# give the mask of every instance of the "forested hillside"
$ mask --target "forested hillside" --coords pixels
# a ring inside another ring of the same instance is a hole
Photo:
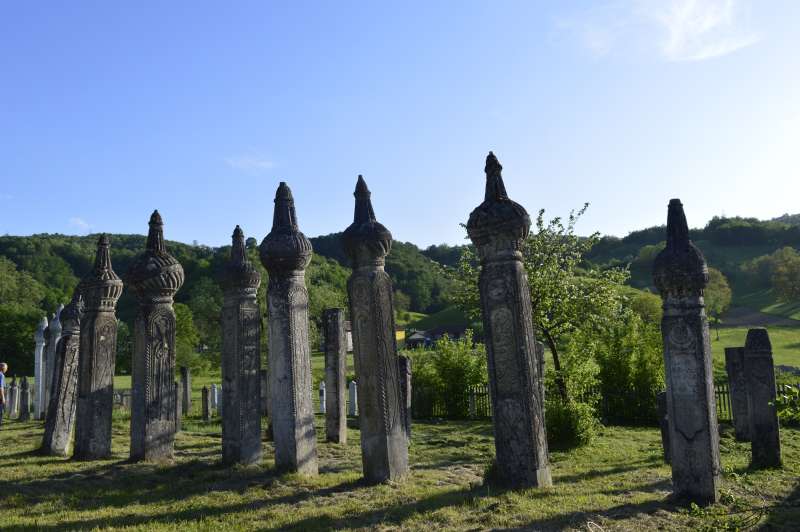
[[[92,268],[98,235],[75,236],[41,234],[24,237],[0,236],[0,356],[11,360],[18,371],[27,371],[31,361],[33,330],[43,314],[51,315],[60,303],[67,303],[75,286]],[[178,357],[184,363],[196,365],[213,360],[219,354],[220,338],[219,318],[223,295],[218,281],[230,252],[230,245],[217,248],[167,241],[168,250],[182,263],[187,280],[175,297],[178,326]],[[396,241],[387,262],[387,269],[395,284],[395,298],[398,309],[422,312],[435,312],[447,306],[447,293],[450,283],[438,265],[422,255],[414,245]],[[346,305],[346,281],[350,273],[337,234],[311,239],[316,252],[306,274],[310,300],[311,337],[316,346],[323,308]],[[134,257],[143,251],[146,239],[144,235],[111,235],[111,252],[114,269],[123,279]],[[118,365],[123,371],[129,366],[131,330],[136,311],[136,300],[127,289],[119,301],[117,314],[121,321]],[[258,300],[263,301],[268,275],[259,262],[256,238],[248,238],[247,245],[250,257],[263,276]],[[205,351],[205,356],[197,356],[198,347]]]

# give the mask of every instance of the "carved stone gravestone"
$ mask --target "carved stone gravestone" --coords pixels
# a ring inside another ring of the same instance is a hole
[[[182,395],[180,385],[178,381],[175,381],[173,393],[175,410],[175,417],[176,433],[181,431],[182,427]]]
[[[51,341],[52,337],[49,324],[55,320],[55,313],[51,314],[47,327],[43,330],[44,342],[42,357],[41,372],[40,378],[34,382],[35,410],[36,419],[45,419],[49,396],[47,385],[48,375],[50,369],[48,366]]]
[[[208,387],[204,386],[201,390],[202,416],[204,422],[209,422],[211,419],[211,400],[210,391]]]
[[[189,415],[191,408],[191,373],[189,368],[184,366],[180,366],[180,381],[181,387],[180,391],[181,395],[182,415]]]
[[[653,274],[655,284],[661,294],[664,310],[661,327],[663,337],[673,485],[675,495],[701,505],[717,502],[720,477],[719,439],[718,434],[708,322],[706,318],[703,291],[708,282],[708,271],[704,257],[689,239],[689,230],[680,200],[674,199],[669,203],[666,248],[655,258]]]
[[[18,420],[21,421],[29,421],[30,419],[31,404],[30,406],[31,396],[27,377],[23,376],[21,380],[19,391],[20,395],[20,408]]]
[[[326,415],[326,441],[345,444],[347,440],[346,407],[346,341],[344,308],[332,308],[324,311],[323,316],[325,355]]]
[[[54,367],[53,392],[47,414],[42,446],[42,453],[52,455],[67,456],[75,419],[80,341],[80,321],[83,311],[83,301],[78,290],[74,290],[71,303],[60,312],[60,321],[63,328],[61,338],[58,344]]]
[[[64,307],[60,304],[53,318],[50,322],[48,330],[49,338],[45,355],[46,359],[45,366],[46,370],[45,375],[45,396],[44,400],[45,412],[45,420],[46,418],[47,410],[51,404],[54,388],[53,384],[56,371],[56,360],[58,345],[62,331],[62,325],[60,319],[60,314]]]
[[[218,408],[218,403],[219,393],[217,384],[213,383],[210,387],[211,406],[213,410]]]
[[[223,280],[224,298],[222,313],[222,373],[223,383],[221,400],[219,404],[222,420],[222,431],[223,463],[257,464],[262,458],[261,437],[261,410],[260,310],[256,295],[261,281],[259,272],[247,258],[244,234],[240,227],[236,226],[232,238],[231,258],[226,268]]]
[[[321,381],[319,387],[319,411],[322,415],[326,413],[326,390],[325,381]]]
[[[6,407],[7,417],[10,419],[18,416],[18,404],[19,392],[18,387],[16,381],[16,377],[12,377],[12,381],[8,388],[7,402],[8,402]]]
[[[132,369],[131,441],[130,454],[131,461],[163,461],[172,460],[176,427],[174,395],[176,317],[173,308],[173,298],[184,282],[184,271],[179,262],[167,252],[163,234],[163,221],[157,210],[151,215],[145,251],[134,260],[128,272],[128,279],[138,302],[138,310],[134,327],[134,347]]]
[[[392,281],[384,268],[386,255],[391,251],[392,233],[376,220],[370,198],[371,194],[362,176],[359,175],[354,195],[355,199],[354,221],[342,234],[343,246],[352,263],[353,272],[348,281],[350,312],[354,340],[355,368],[359,387],[358,404],[363,470],[365,481],[375,483],[402,478],[408,471],[408,444],[405,428],[405,410],[400,388],[394,318]]]
[[[744,347],[725,347],[725,353],[726,371],[727,373],[734,429],[736,439],[740,441],[750,441],[750,419],[748,405],[747,382],[747,378],[744,367]]]
[[[492,405],[498,479],[507,486],[546,487],[552,484],[548,455],[541,387],[541,366],[537,352],[532,320],[529,288],[520,250],[529,232],[531,221],[527,211],[508,197],[501,173],[502,167],[491,151],[485,165],[486,180],[485,199],[470,215],[467,227],[468,235],[477,248],[481,264],[479,287],[488,358],[489,386]]]
[[[260,404],[261,416],[269,416],[269,386],[268,371],[265,369],[261,369],[259,373],[260,377]]]
[[[48,320],[45,315],[42,319],[35,333],[34,338],[35,343],[34,358],[35,414],[35,419],[42,419],[45,411],[44,401],[45,363],[45,347],[47,335]]]
[[[78,372],[78,386],[75,429],[74,457],[78,459],[101,459],[111,456],[111,446],[113,398],[113,382],[117,344],[117,319],[115,313],[116,304],[123,290],[123,283],[112,268],[109,238],[104,234],[99,238],[93,271],[81,281],[79,288],[84,301],[84,313],[80,323],[81,327]]]
[[[312,381],[308,332],[308,294],[305,284],[305,269],[311,260],[312,248],[308,239],[299,231],[292,194],[286,183],[281,182],[276,192],[272,231],[261,242],[260,255],[262,263],[270,275],[267,293],[269,321],[269,370],[270,412],[275,450],[275,465],[278,470],[293,471],[306,475],[316,475],[318,471],[312,392]]]
[[[349,388],[348,411],[348,415],[355,418],[358,414],[358,399],[357,382],[353,379],[349,384]]]
[[[412,368],[411,359],[403,355],[398,356],[400,385],[401,393],[405,413],[404,420],[405,431],[409,440],[411,436],[411,410],[412,388]]]
[[[780,467],[782,462],[779,424],[776,407],[776,386],[771,343],[766,329],[755,328],[748,331],[744,349],[744,371],[747,377],[748,410],[750,418],[750,430],[752,455],[751,461],[752,467]]]
[[[667,400],[666,392],[659,392],[656,397],[657,401],[657,409],[661,436],[664,462],[669,464],[671,460],[670,456],[669,433],[669,420],[667,410]]]

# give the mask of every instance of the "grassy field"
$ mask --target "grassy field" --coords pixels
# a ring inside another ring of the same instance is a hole
[[[361,483],[359,433],[351,428],[347,446],[318,442],[320,477],[309,479],[274,473],[272,445],[265,441],[263,463],[255,468],[223,467],[220,463],[220,424],[192,419],[184,421],[184,431],[177,436],[175,463],[166,465],[127,464],[129,419],[123,411],[115,412],[113,458],[104,461],[80,462],[36,455],[43,428],[40,422],[11,422],[0,430],[0,502],[3,528],[18,530],[63,530],[105,528],[152,530],[318,530],[341,529],[374,530],[481,530],[502,528],[516,530],[716,530],[758,518],[769,529],[786,529],[800,521],[800,430],[783,429],[784,470],[754,471],[748,469],[749,446],[734,441],[726,431],[721,444],[723,467],[722,502],[704,510],[679,505],[670,499],[670,469],[662,463],[658,430],[648,428],[607,427],[595,443],[577,451],[551,453],[554,488],[508,491],[482,485],[482,474],[494,453],[489,422],[415,423],[410,454],[412,472],[404,482],[369,487]],[[318,436],[323,420],[318,417]]]
[[[768,330],[773,349],[773,357],[775,365],[788,365],[800,368],[800,328],[778,327],[769,327]],[[722,328],[719,333],[721,339],[716,341],[716,330],[711,330],[712,347],[715,375],[720,376],[725,376],[725,368],[724,347],[731,347],[744,346],[747,328]]]

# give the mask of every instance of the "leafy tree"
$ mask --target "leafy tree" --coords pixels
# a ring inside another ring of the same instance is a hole
[[[711,321],[715,324],[717,340],[719,340],[719,328],[721,321],[721,315],[726,312],[730,305],[732,296],[732,292],[726,277],[722,272],[712,267],[708,267],[709,281],[705,289],[704,294],[706,309]]]
[[[133,352],[133,337],[131,333],[131,329],[126,322],[120,320],[118,323],[117,334],[117,354],[115,368],[115,373],[124,375],[131,373]]]
[[[207,370],[208,362],[201,357],[197,350],[199,343],[199,335],[193,321],[192,311],[187,305],[180,303],[175,303],[174,308],[176,319],[176,366],[187,366],[200,373]]]
[[[619,288],[629,276],[627,270],[618,268],[605,270],[580,268],[583,258],[599,238],[598,232],[586,238],[574,234],[575,224],[588,208],[588,203],[577,212],[572,212],[565,224],[559,216],[546,223],[544,219],[544,210],[540,210],[535,223],[535,230],[531,232],[522,250],[524,266],[528,277],[532,307],[533,322],[537,332],[547,345],[552,355],[557,389],[563,401],[568,401],[568,389],[562,366],[560,352],[562,342],[575,330],[601,328],[608,318],[609,312],[616,312],[622,303]],[[471,318],[476,319],[480,312],[478,288],[479,268],[472,249],[466,248],[462,254],[461,261],[455,275],[457,286],[455,299],[457,303]]]
[[[16,303],[1,303],[0,308],[0,362],[8,362],[10,375],[33,375],[33,364],[34,336],[36,328],[44,313],[36,308]]]
[[[772,285],[781,300],[786,301],[795,301],[800,299],[800,255],[796,250],[787,247],[775,253],[780,255],[775,260],[772,275]]]

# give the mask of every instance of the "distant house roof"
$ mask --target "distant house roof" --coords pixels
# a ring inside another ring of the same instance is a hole
[[[415,331],[405,339],[408,341],[421,340],[423,341],[426,340],[427,337],[424,331]]]
[[[468,327],[464,325],[447,325],[445,326],[440,326],[430,329],[425,332],[426,336],[431,339],[438,339],[445,335],[447,335],[453,338],[460,338]]]

